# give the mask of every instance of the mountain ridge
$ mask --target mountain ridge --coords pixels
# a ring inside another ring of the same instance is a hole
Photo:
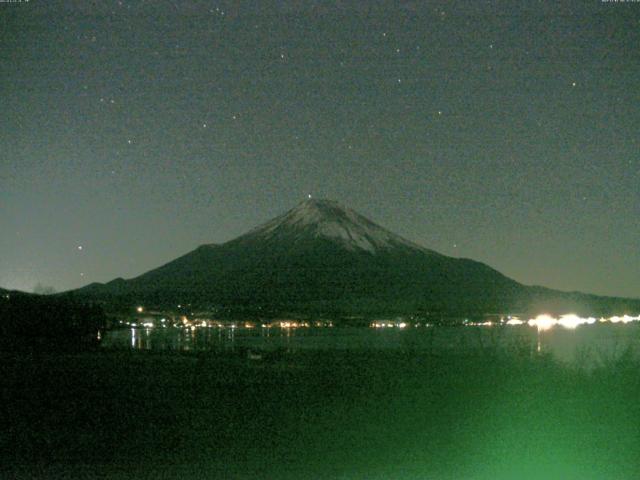
[[[449,257],[409,241],[334,201],[313,199],[302,202],[290,210],[223,244],[205,244],[159,267],[128,280],[115,279],[108,283],[84,287],[75,293],[108,303],[130,304],[139,303],[161,306],[185,304],[251,314],[280,313],[314,315],[337,314],[400,314],[420,312],[462,315],[491,312],[519,312],[540,309],[549,311],[593,313],[611,311],[618,313],[640,307],[640,301],[557,291],[541,287],[529,287],[511,279],[489,266],[471,259]]]

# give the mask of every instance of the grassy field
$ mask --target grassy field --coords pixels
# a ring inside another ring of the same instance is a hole
[[[315,352],[277,355],[254,363],[241,354],[212,353],[197,355],[105,351],[79,354],[3,354],[0,359],[1,400],[0,477],[21,479],[90,478],[139,479],[491,479],[638,479],[640,475],[640,363],[630,357],[587,372],[556,364],[550,357],[513,352],[489,352],[444,356],[375,352]]]

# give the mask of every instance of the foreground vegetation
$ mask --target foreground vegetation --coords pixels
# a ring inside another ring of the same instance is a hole
[[[640,363],[632,354],[589,371],[558,365],[551,357],[515,351],[486,350],[467,355],[439,356],[413,353],[279,352],[261,360],[247,360],[246,352],[197,354],[126,352],[3,354],[0,360],[0,381],[3,406],[0,478],[53,478],[320,479],[632,479],[640,469],[640,377],[637,373]]]

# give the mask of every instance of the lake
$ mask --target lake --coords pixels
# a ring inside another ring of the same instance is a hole
[[[569,329],[558,326],[544,330],[527,325],[459,326],[443,326],[392,328],[341,327],[326,328],[232,327],[183,327],[123,328],[109,331],[104,334],[102,344],[104,348],[167,351],[198,351],[247,349],[259,351],[285,350],[290,351],[315,350],[397,350],[436,353],[461,353],[494,348],[527,349],[532,352],[549,352],[559,360],[584,365],[616,358],[630,348],[635,349],[640,345],[640,323],[605,323],[579,326]]]
[[[103,350],[84,352],[5,352],[0,363],[0,386],[5,414],[0,442],[0,478],[24,479],[101,478],[124,480],[159,478],[246,480],[260,479],[289,480],[308,478],[322,480],[461,480],[636,480],[640,470],[638,432],[640,421],[640,356],[622,357],[624,362],[606,362],[639,343],[639,323],[595,323],[570,329],[545,323],[540,328],[527,325],[435,327],[321,328],[256,328],[147,326],[112,330],[103,335]],[[581,365],[604,358],[604,368],[578,369],[535,353],[540,349]],[[262,351],[283,349],[259,362],[250,361],[244,349]],[[193,351],[212,354],[174,354]]]

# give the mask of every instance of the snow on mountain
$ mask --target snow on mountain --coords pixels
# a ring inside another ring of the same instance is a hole
[[[635,312],[640,308],[639,300],[607,298],[524,286],[482,263],[467,259],[452,258],[421,247],[383,228],[350,209],[328,200],[309,200],[242,236],[220,245],[203,245],[157,268],[129,280],[117,279],[107,284],[95,284],[76,291],[82,298],[124,308],[142,304],[166,308],[188,303],[209,309],[212,305],[223,306],[227,315],[303,315],[349,315],[410,314],[421,312],[465,316],[490,312],[519,312],[576,313],[589,316]]]
[[[403,238],[374,223],[351,209],[345,207],[334,201],[313,199],[305,201],[286,213],[253,230],[243,237],[254,239],[269,239],[286,237],[293,240],[310,236],[317,237],[323,237],[339,243],[349,250],[359,249],[374,253],[381,249],[387,249],[402,246],[430,253],[435,253]]]

